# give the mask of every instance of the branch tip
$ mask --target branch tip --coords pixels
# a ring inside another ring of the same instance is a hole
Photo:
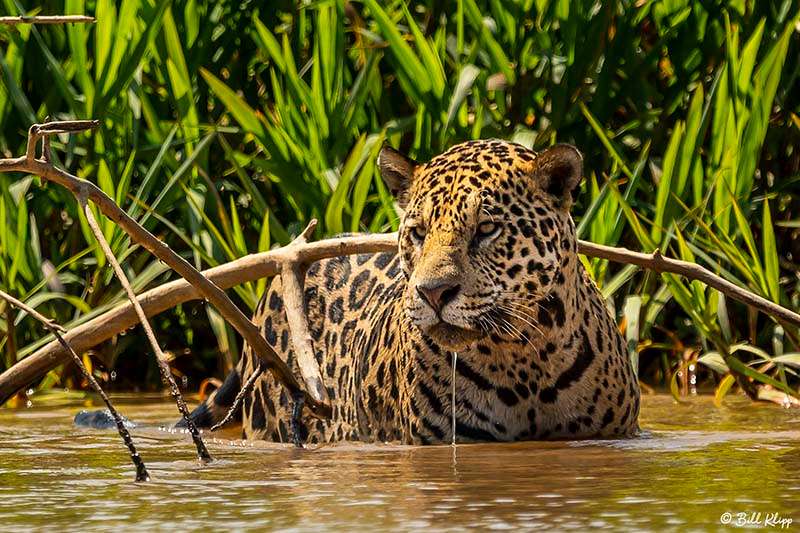
[[[71,133],[89,130],[93,130],[99,127],[99,120],[73,120],[69,121],[60,121],[46,122],[42,124],[36,124],[31,127],[37,127],[39,132],[46,134]]]
[[[302,233],[298,236],[297,240],[301,242],[307,242],[317,227],[318,221],[316,218],[312,218]]]

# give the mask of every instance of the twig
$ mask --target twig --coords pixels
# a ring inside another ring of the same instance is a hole
[[[5,25],[28,24],[51,24],[74,23],[96,23],[96,19],[90,16],[74,15],[60,15],[56,16],[8,16],[0,17],[0,24]]]
[[[99,125],[99,121],[95,120],[76,120],[70,121],[47,122],[43,124],[34,124],[29,128],[25,158],[27,162],[36,162],[36,145],[40,139],[47,139],[48,135],[67,133],[76,133],[84,131],[96,129]],[[45,141],[43,145],[42,157],[42,161],[46,163],[51,163],[51,159],[49,151],[49,141]]]
[[[85,184],[77,195],[77,199],[86,218],[89,226],[127,295],[135,310],[156,358],[162,377],[163,382],[168,386],[179,410],[185,421],[198,453],[198,459],[205,463],[211,462],[212,458],[199,433],[198,429],[192,419],[173,376],[166,358],[162,351],[146,316],[126,276],[104,236],[88,204],[88,188]]]
[[[262,374],[264,369],[260,361],[245,383],[237,394],[231,406],[223,419],[216,424],[210,427],[210,431],[213,432],[224,426],[226,424],[231,420],[239,409],[244,398],[252,389],[257,378]]]
[[[639,266],[646,269],[661,273],[669,273],[678,274],[692,280],[697,280],[713,288],[738,301],[792,325],[800,327],[800,315],[736,285],[716,275],[701,265],[665,257],[657,249],[651,254],[636,252],[623,248],[616,248],[579,240],[578,245],[579,253],[586,255]]]
[[[331,406],[318,401],[304,390],[284,361],[279,357],[253,324],[236,306],[221,289],[212,283],[180,256],[136,222],[99,188],[93,184],[80,179],[56,167],[47,160],[33,158],[35,143],[30,140],[43,132],[42,125],[33,125],[29,132],[28,151],[24,157],[0,160],[0,172],[22,171],[38,175],[65,187],[74,193],[80,193],[85,186],[88,198],[108,217],[114,222],[136,242],[155,255],[195,287],[245,339],[277,379],[293,394],[299,391],[306,395],[305,402],[312,412],[322,417],[329,417],[331,413]],[[58,123],[51,123],[47,128],[57,127]]]
[[[104,402],[112,416],[116,424],[119,433],[130,453],[130,457],[136,468],[136,482],[145,482],[150,480],[149,474],[143,461],[137,451],[128,430],[125,426],[122,418],[111,402],[109,398],[94,377],[88,370],[81,359],[70,344],[60,334],[66,330],[53,320],[45,317],[32,308],[4,292],[0,289],[0,297],[10,303],[29,314],[44,325],[56,338],[71,357],[91,386]]]

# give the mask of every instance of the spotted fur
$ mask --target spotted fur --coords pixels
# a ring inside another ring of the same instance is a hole
[[[399,253],[344,256],[314,263],[306,278],[305,298],[312,337],[334,413],[328,421],[304,416],[300,435],[310,443],[345,440],[392,441],[415,445],[451,442],[453,354],[458,354],[455,367],[456,437],[457,442],[633,436],[638,431],[639,387],[621,336],[596,287],[578,258],[575,230],[569,211],[582,174],[581,156],[575,148],[560,144],[538,154],[516,144],[495,140],[462,143],[421,165],[386,147],[378,160],[382,175],[404,211],[399,236]],[[243,405],[243,438],[290,441],[290,403],[284,389],[268,374],[259,378]],[[254,315],[267,340],[298,374],[285,318],[280,279],[275,279]],[[250,349],[245,349],[238,368],[215,395],[195,411],[195,418],[205,425],[219,419],[244,378],[252,374],[256,361]]]

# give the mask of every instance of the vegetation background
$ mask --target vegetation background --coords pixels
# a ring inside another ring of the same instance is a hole
[[[800,309],[800,35],[797,0],[614,0],[292,1],[0,0],[0,15],[91,14],[96,25],[0,26],[0,152],[5,158],[23,153],[28,125],[46,119],[99,119],[98,133],[62,138],[54,146],[64,168],[97,184],[161,239],[202,269],[287,242],[313,217],[320,218],[318,237],[349,231],[386,231],[397,227],[398,218],[375,170],[376,153],[385,141],[423,161],[457,142],[498,136],[541,149],[555,142],[575,143],[585,154],[586,179],[575,213],[580,238],[697,261],[736,283],[794,310]],[[596,260],[585,261],[618,316],[644,383],[686,393],[705,384],[722,396],[734,384],[728,366],[777,389],[797,388],[799,334],[697,283]],[[69,327],[102,313],[125,298],[68,192],[28,176],[0,174],[0,287]],[[224,373],[236,360],[241,341],[213,309],[191,302],[153,319],[160,339],[189,388],[207,375]],[[155,363],[135,329],[83,356],[113,390],[159,387]],[[48,341],[34,321],[12,309],[0,307],[0,372]],[[171,274],[106,220],[104,231],[138,291],[171,278]],[[79,375],[71,368],[58,368],[38,384],[40,389],[81,387]],[[236,288],[239,305],[252,310],[267,284],[264,280]]]

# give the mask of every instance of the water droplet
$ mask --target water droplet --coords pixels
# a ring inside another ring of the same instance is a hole
[[[26,407],[29,408],[31,408],[33,405],[32,401],[28,400],[26,403]]]
[[[63,392],[65,393],[69,393],[70,391],[69,387],[64,387]]]
[[[127,330],[124,330],[120,332],[121,337],[122,336],[125,336],[127,334]]]
[[[34,390],[32,388],[28,388],[30,389],[27,389],[25,394],[28,396],[30,396],[34,394]]]
[[[112,381],[116,380],[117,376],[117,375],[116,371],[111,371],[110,376],[111,381]]]
[[[188,376],[184,375],[181,379],[182,381],[182,385],[185,387],[189,386],[188,385]]]

